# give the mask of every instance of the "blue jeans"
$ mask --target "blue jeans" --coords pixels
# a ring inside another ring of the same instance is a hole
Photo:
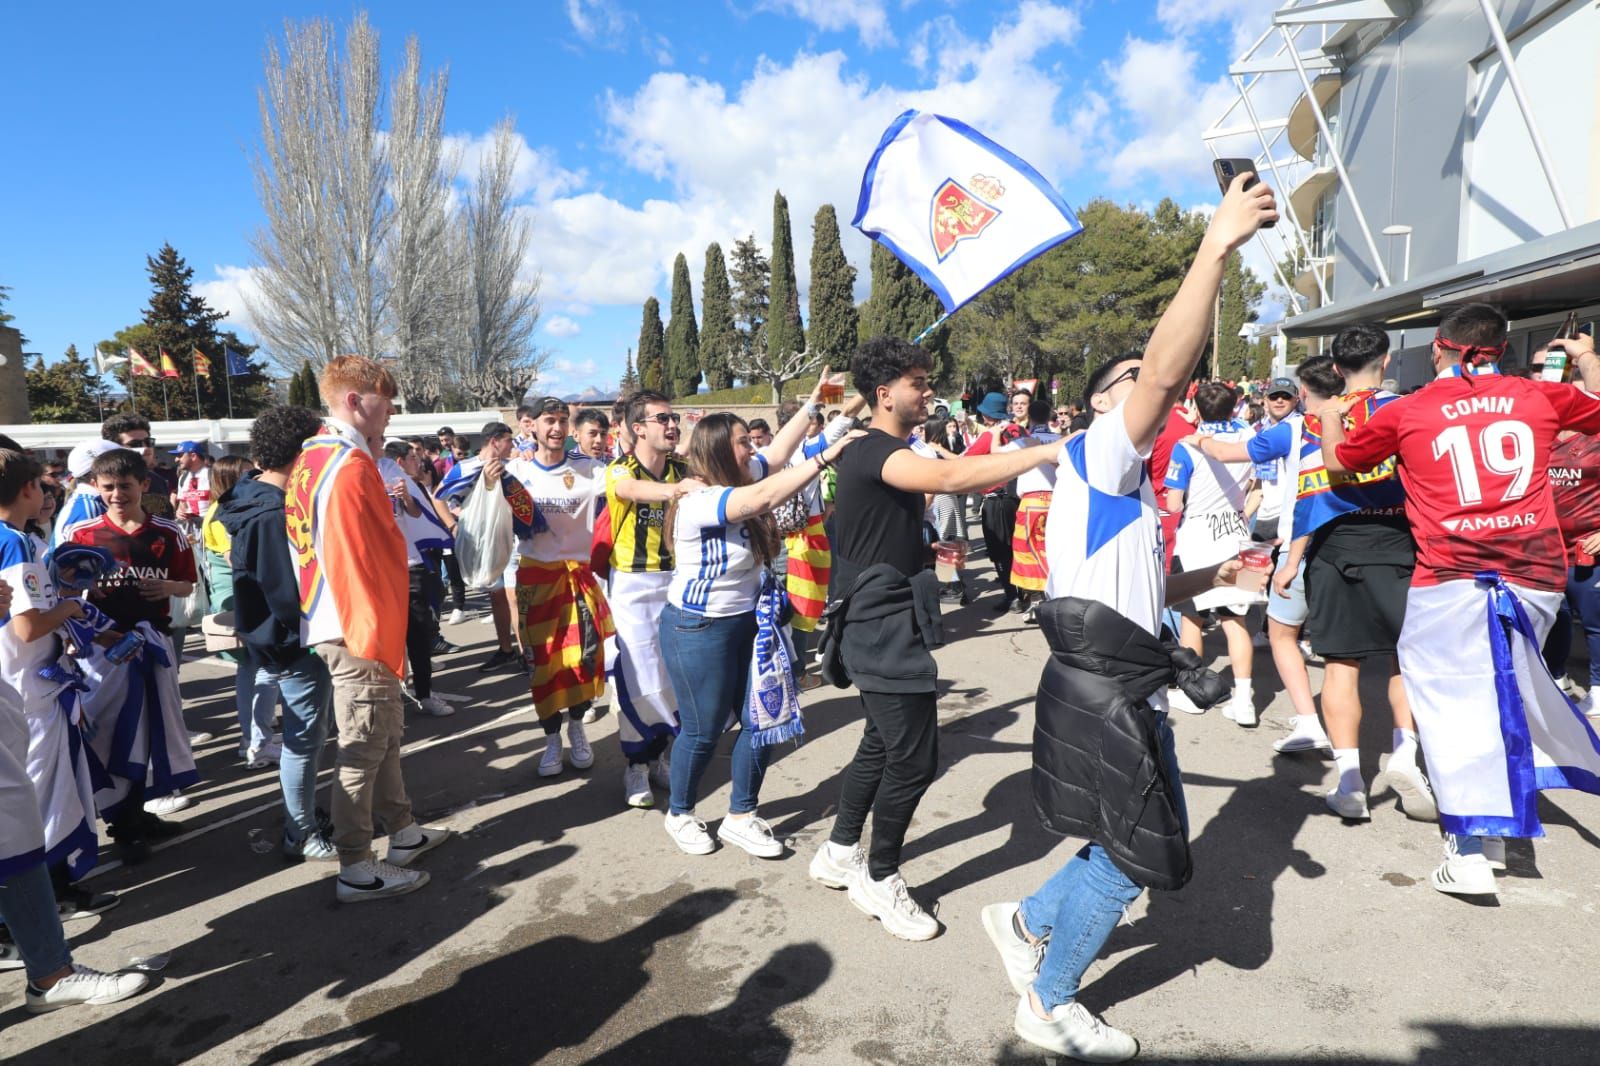
[[[668,604],[663,610],[658,627],[661,651],[677,697],[680,731],[673,744],[670,772],[671,790],[669,809],[672,814],[685,814],[694,810],[700,781],[715,752],[719,739],[745,700],[756,629],[754,612],[713,619]],[[741,814],[754,811],[771,748],[753,751],[748,731],[740,729],[733,744],[730,813]]]
[[[1600,685],[1600,565],[1569,568],[1565,600],[1561,604],[1556,619],[1546,640],[1544,651],[1546,663],[1557,680],[1566,676],[1572,641],[1572,623],[1575,614],[1583,627],[1590,662],[1588,686]]]
[[[270,742],[272,734],[272,724],[279,692],[275,678],[262,669],[259,661],[252,657],[247,648],[240,648],[235,681],[236,705],[241,734],[240,749],[243,754],[258,751]]]
[[[1098,844],[1091,842],[1078,851],[1071,860],[1032,895],[1021,901],[1022,920],[1032,936],[1049,940],[1034,987],[1046,1011],[1075,999],[1084,973],[1096,958],[1124,911],[1144,890],[1125,876]],[[1162,757],[1184,829],[1188,833],[1188,820],[1172,731],[1164,715],[1159,724]]]
[[[13,875],[0,886],[0,917],[23,958],[28,978],[38,980],[59,971],[71,963],[72,957],[65,941],[48,867],[41,863]]]
[[[257,673],[262,683],[274,685],[281,692],[285,706],[283,718],[283,749],[280,761],[280,783],[286,811],[286,835],[298,842],[317,830],[315,811],[316,780],[319,758],[326,739],[331,718],[332,685],[328,667],[321,658],[307,650],[286,668],[263,664]]]

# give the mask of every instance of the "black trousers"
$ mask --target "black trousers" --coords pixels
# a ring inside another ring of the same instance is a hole
[[[869,810],[873,817],[872,841],[868,857],[869,874],[878,881],[898,872],[901,849],[917,805],[937,773],[937,693],[859,693],[865,714],[865,729],[854,758],[846,770],[839,811],[829,840],[846,847],[859,843]]]
[[[1008,495],[996,495],[984,497],[981,512],[981,528],[987,556],[995,567],[997,578],[1002,587],[1006,599],[1013,599],[1015,592],[1010,584],[1013,555],[1013,539],[1016,517],[1020,502],[1018,498]]]
[[[450,590],[452,609],[461,611],[465,611],[465,585],[456,556],[452,553],[443,555],[443,563]]]
[[[438,624],[431,605],[433,581],[426,566],[416,566],[409,569],[409,593],[406,644],[416,696],[420,700],[429,698],[432,694],[432,650],[438,635]]]

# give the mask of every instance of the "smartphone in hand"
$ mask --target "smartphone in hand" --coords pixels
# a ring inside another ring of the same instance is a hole
[[[1250,175],[1244,186],[1245,190],[1251,188],[1259,179],[1255,165],[1251,160],[1244,158],[1222,158],[1214,161],[1214,172],[1223,193],[1227,192],[1235,177],[1240,173]],[[1275,220],[1262,222],[1262,228],[1275,227]]]

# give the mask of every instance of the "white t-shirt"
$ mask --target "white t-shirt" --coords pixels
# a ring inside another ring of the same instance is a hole
[[[0,575],[12,588],[11,617],[29,610],[47,611],[55,607],[59,599],[44,565],[38,540],[0,521]],[[48,686],[37,677],[36,671],[60,655],[56,640],[48,636],[32,642],[22,641],[8,615],[0,632],[0,680],[24,696],[24,705],[28,713],[41,714],[55,709],[35,703],[37,696]]]
[[[1054,492],[1057,474],[1055,465],[1045,464],[1019,474],[1016,480],[1016,490],[1019,496],[1037,492]],[[1059,435],[1051,434],[1046,438],[1030,435],[1008,443],[995,450],[999,452],[1014,451],[1059,439]]]
[[[1077,597],[1107,604],[1151,634],[1158,634],[1165,592],[1164,546],[1153,491],[1146,465],[1150,450],[1138,451],[1128,436],[1121,406],[1096,418],[1087,431],[1062,443],[1058,456],[1057,477],[1046,528],[1046,551],[1051,566],[1045,594],[1050,598]]]
[[[588,456],[568,452],[557,465],[545,467],[536,460],[511,459],[505,463],[505,470],[519,480],[531,496],[535,508],[548,525],[548,530],[520,540],[518,544],[520,555],[539,562],[588,561],[591,555],[594,524],[600,502],[605,499],[605,464]]]
[[[181,517],[198,519],[208,508],[211,500],[210,479],[210,468],[203,466],[193,471],[179,472],[177,486],[178,507]]]
[[[726,510],[733,488],[710,487],[681,498],[673,521],[675,569],[668,590],[668,602],[683,610],[712,617],[728,617],[753,611],[761,586],[763,569],[749,545],[749,532],[744,522],[728,519]]]

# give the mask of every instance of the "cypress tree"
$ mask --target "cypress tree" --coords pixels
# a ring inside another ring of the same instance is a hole
[[[702,289],[702,325],[699,348],[700,363],[708,386],[714,390],[731,388],[733,378],[729,368],[730,355],[737,340],[733,317],[731,291],[723,253],[719,243],[712,242],[706,250]]]
[[[668,387],[665,371],[664,333],[658,299],[651,297],[644,302],[638,353],[638,371],[642,388],[651,391],[663,391]]]
[[[811,348],[828,364],[840,368],[847,364],[858,340],[858,314],[853,294],[856,271],[844,256],[835,208],[825,203],[817,211],[813,224],[813,242],[810,263],[809,324]]]
[[[679,253],[674,262],[671,301],[671,318],[666,330],[665,341],[665,371],[669,394],[678,397],[694,397],[700,377],[699,354],[699,331],[696,324],[687,263],[684,255]]]
[[[895,336],[908,340],[913,339],[942,315],[943,308],[937,296],[921,279],[884,245],[874,242],[870,259],[871,285],[869,298],[862,307],[859,322],[859,338],[863,341],[882,335]],[[929,379],[936,382],[944,379],[949,332],[948,326],[942,326],[927,337],[922,345],[932,356],[934,367]]]
[[[769,319],[767,331],[767,359],[778,365],[785,356],[806,350],[806,343],[801,319],[788,204],[781,192],[775,193],[773,211],[773,233]]]
[[[629,348],[626,353],[624,371],[619,383],[619,398],[626,399],[639,391],[640,387],[639,377],[635,369],[633,361],[633,349]]]

